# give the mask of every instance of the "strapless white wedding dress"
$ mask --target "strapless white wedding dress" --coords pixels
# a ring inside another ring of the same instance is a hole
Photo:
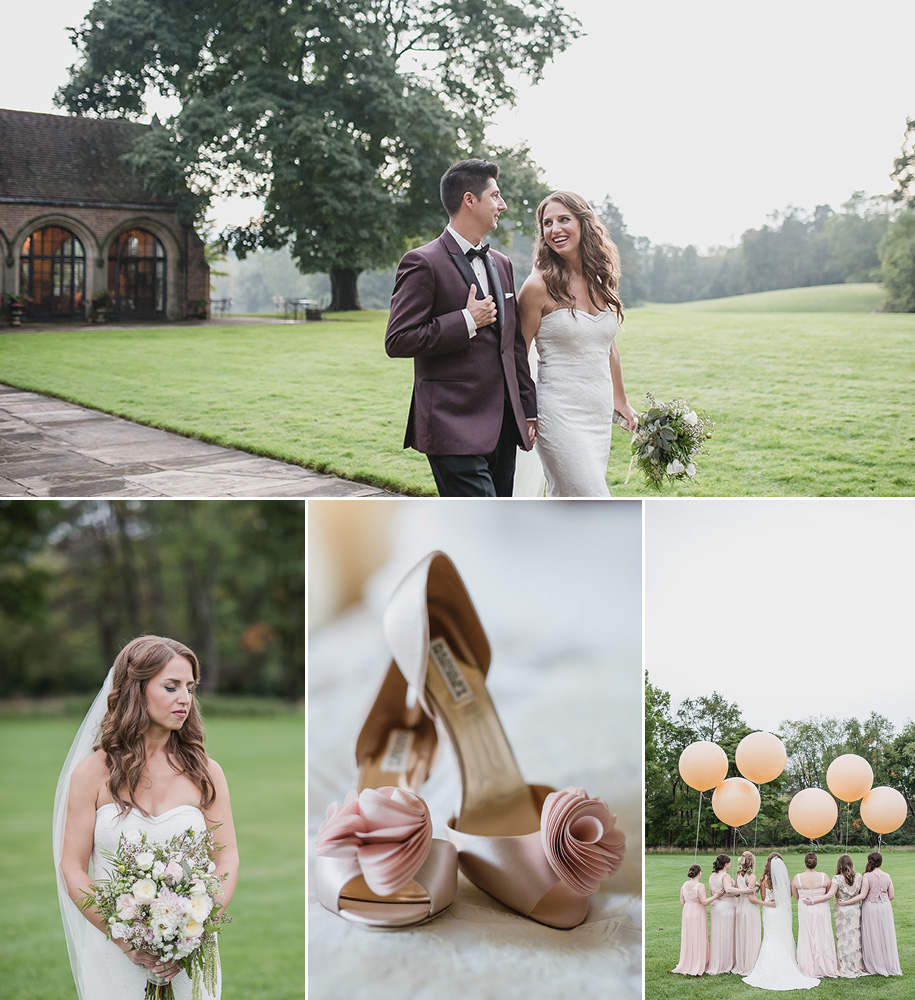
[[[97,809],[92,857],[92,874],[94,879],[107,878],[110,864],[101,852],[116,850],[121,834],[137,829],[147,832],[147,840],[164,841],[191,828],[202,833],[206,828],[205,818],[198,807],[181,805],[157,816],[146,816],[134,809],[121,816],[115,803],[108,803]],[[79,965],[82,982],[81,996],[93,1000],[142,1000],[147,980],[146,972],[128,959],[121,949],[87,921],[83,955]],[[176,1000],[191,1000],[192,983],[186,972],[182,971],[171,981]],[[202,983],[202,997],[206,1000],[219,1000],[222,982],[218,980],[216,992],[211,994]]]
[[[609,308],[595,315],[563,308],[544,315],[535,338],[539,359],[536,391],[538,416],[536,448],[546,475],[546,497],[609,497],[610,493],[606,483],[614,406],[609,354],[618,330],[617,315]]]

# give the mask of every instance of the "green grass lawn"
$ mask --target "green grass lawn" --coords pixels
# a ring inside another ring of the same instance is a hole
[[[760,991],[743,983],[741,977],[731,974],[696,977],[668,974],[679,958],[681,915],[679,890],[693,861],[693,853],[676,855],[648,854],[645,859],[645,996],[651,1000],[669,1000],[692,997],[720,1000],[759,998]],[[893,879],[896,897],[893,905],[898,947],[903,976],[887,978],[876,976],[854,980],[823,979],[813,995],[821,999],[826,996],[854,1000],[878,997],[882,1000],[909,1000],[912,990],[910,977],[915,971],[912,957],[915,935],[915,851],[884,851],[884,868]],[[697,857],[706,887],[712,870],[713,855],[703,853]],[[790,876],[803,869],[803,855],[784,854]],[[838,856],[822,854],[818,868],[832,877]],[[867,852],[851,852],[856,870],[864,872]],[[761,876],[768,850],[757,852],[757,877]],[[797,917],[795,904],[794,924],[795,940],[797,932]]]
[[[671,496],[858,496],[915,494],[915,415],[908,396],[915,372],[915,315],[875,313],[884,295],[875,284],[789,290],[671,306],[649,306],[630,310],[620,341],[629,400],[640,409],[649,390],[662,402],[681,396],[717,421],[696,482],[664,490]],[[412,383],[412,362],[386,358],[383,345],[386,312],[368,310],[353,314],[325,315],[325,322],[295,325],[111,330],[75,328],[0,336],[0,378],[9,384],[58,396],[153,425],[409,493],[435,494],[425,457],[401,448]],[[624,486],[629,461],[628,436],[617,429],[606,479],[616,497],[649,495],[637,474]]]
[[[297,1000],[305,997],[305,889],[304,716],[292,715],[270,718],[221,718],[208,723],[207,750],[222,766],[228,778],[241,859],[239,884],[229,909],[234,921],[220,932],[224,1000]],[[17,1000],[76,1000],[60,919],[51,851],[51,812],[58,775],[79,719],[24,720],[4,718],[0,727],[0,758],[4,765],[0,782],[0,897],[5,901],[0,914],[0,996]]]

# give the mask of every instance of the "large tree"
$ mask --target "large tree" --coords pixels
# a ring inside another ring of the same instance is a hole
[[[361,270],[390,265],[412,242],[429,236],[443,223],[437,183],[447,165],[465,156],[497,152],[484,147],[485,120],[498,108],[514,102],[519,81],[538,82],[549,59],[578,36],[578,22],[553,0],[237,0],[97,0],[72,38],[81,55],[57,103],[73,112],[140,118],[153,94],[174,100],[180,110],[141,139],[130,161],[160,191],[185,193],[185,216],[196,217],[216,194],[250,193],[264,199],[263,217],[227,231],[227,240],[239,252],[288,244],[303,272],[330,272],[334,308],[357,307],[356,280]],[[504,184],[515,219],[533,208],[511,168],[518,167],[528,181],[535,173],[525,150],[499,151],[508,168]]]

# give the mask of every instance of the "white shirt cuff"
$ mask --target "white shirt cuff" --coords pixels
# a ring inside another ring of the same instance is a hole
[[[477,328],[469,309],[465,308],[462,311],[467,325],[469,337],[472,338],[476,336]]]

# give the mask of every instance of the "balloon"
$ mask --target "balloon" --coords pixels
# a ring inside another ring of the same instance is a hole
[[[785,748],[781,740],[770,733],[760,731],[749,734],[740,741],[736,750],[735,757],[737,768],[744,777],[757,784],[767,783],[778,777],[784,769],[787,757]]]
[[[871,788],[873,780],[873,772],[868,762],[863,758],[854,754],[847,754],[837,757],[829,766],[826,777],[827,786],[834,796],[845,802],[851,802],[863,798]]]
[[[686,747],[681,754],[679,760],[679,773],[685,783],[696,790],[703,791],[713,788],[722,782],[727,773],[728,767],[727,755],[717,744],[707,741],[697,741]]]
[[[899,828],[905,821],[907,814],[907,807],[905,799],[899,791],[886,786],[879,786],[870,790],[861,801],[860,809],[861,819],[870,830],[879,834],[888,834]]]
[[[838,817],[838,808],[836,802],[827,791],[817,788],[807,788],[796,793],[789,804],[788,813],[789,821],[794,829],[802,836],[811,839],[819,838],[833,829]]]
[[[753,783],[743,778],[733,777],[724,781],[717,786],[712,796],[712,808],[718,819],[730,826],[737,827],[749,822],[757,815],[760,805],[760,793]]]

